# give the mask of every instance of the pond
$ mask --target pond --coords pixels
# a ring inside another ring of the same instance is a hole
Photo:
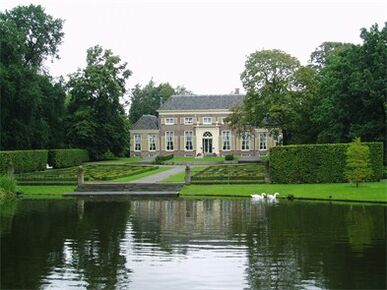
[[[219,199],[123,199],[20,200],[3,206],[1,212],[1,289],[35,289],[40,288],[69,289],[268,289],[327,289],[386,288],[386,207],[374,205],[357,205],[282,201],[278,204],[255,203],[248,199],[225,200]]]

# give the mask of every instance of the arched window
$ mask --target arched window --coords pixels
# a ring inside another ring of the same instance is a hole
[[[210,132],[206,132],[203,134],[203,138],[212,138],[212,134]]]

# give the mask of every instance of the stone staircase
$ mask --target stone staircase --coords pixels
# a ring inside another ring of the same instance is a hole
[[[66,195],[75,196],[108,195],[138,195],[171,196],[178,196],[180,191],[184,184],[182,183],[117,183],[87,183],[80,185],[76,188],[75,192],[69,193],[64,194]]]

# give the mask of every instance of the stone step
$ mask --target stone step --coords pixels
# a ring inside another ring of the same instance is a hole
[[[159,183],[86,183],[77,187],[76,192],[179,192],[183,185],[183,184]]]

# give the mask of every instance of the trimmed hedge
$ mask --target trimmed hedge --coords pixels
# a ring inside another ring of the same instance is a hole
[[[154,163],[155,164],[162,164],[162,162],[172,159],[173,159],[174,155],[172,154],[168,155],[163,155],[165,156],[160,155],[156,156]]]
[[[344,176],[344,172],[346,164],[346,151],[349,144],[318,144],[314,145],[297,145],[277,146],[270,149],[270,174],[272,182],[277,183],[326,183],[347,182]],[[370,152],[371,165],[373,173],[370,181],[379,181],[383,175],[383,142],[364,142],[361,144],[369,146]]]
[[[0,173],[7,173],[10,162],[13,165],[15,173],[31,172],[45,170],[48,158],[48,150],[19,150],[17,151],[0,151]]]
[[[48,155],[48,164],[54,167],[55,168],[63,168],[75,166],[82,164],[82,162],[86,162],[89,161],[89,154],[87,150],[81,149],[50,149]]]

